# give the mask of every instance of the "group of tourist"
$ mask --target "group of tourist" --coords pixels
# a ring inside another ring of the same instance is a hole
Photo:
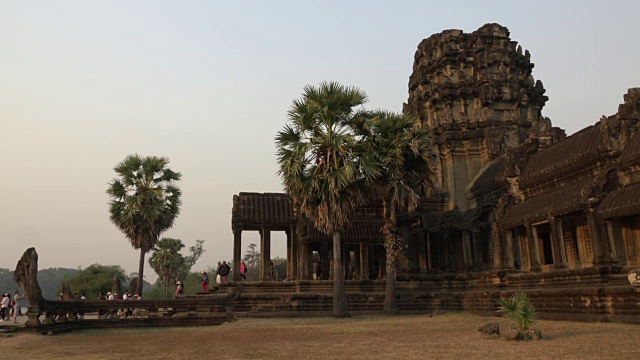
[[[106,292],[108,293],[100,292],[99,295],[98,300],[117,301],[142,300],[142,296],[138,294],[132,295],[127,291],[120,297],[117,292]],[[122,308],[117,311],[116,316],[122,318],[126,318],[132,316],[136,317],[139,309],[129,308]],[[106,311],[98,311],[98,318],[108,318],[112,315]]]
[[[220,262],[219,260],[216,271],[217,274],[216,279],[216,283],[227,283],[227,277],[231,271],[231,267],[224,261]],[[207,271],[203,269],[201,272],[202,276],[201,284],[202,288],[202,291],[206,293],[208,291],[209,281],[209,277]],[[240,273],[241,279],[246,279],[246,273],[248,269],[244,261],[241,261],[240,268]],[[175,295],[183,295],[184,287],[181,281],[176,282],[177,287]]]
[[[3,294],[0,303],[0,321],[10,321],[14,324],[17,324],[17,320],[18,316],[22,316],[22,301],[25,297],[17,289],[13,296],[8,293]]]

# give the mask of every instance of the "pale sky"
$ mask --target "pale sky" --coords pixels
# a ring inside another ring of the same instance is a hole
[[[108,220],[106,187],[114,175],[113,166],[130,154],[168,156],[171,168],[182,173],[183,206],[174,228],[163,235],[182,239],[187,247],[204,238],[207,251],[195,268],[213,266],[219,260],[232,258],[231,208],[233,195],[242,191],[279,192],[283,189],[278,177],[273,137],[286,123],[286,112],[293,99],[300,97],[304,85],[333,80],[362,88],[371,98],[367,107],[400,111],[406,99],[415,50],[422,39],[446,29],[460,29],[470,33],[486,23],[495,22],[508,27],[512,38],[531,52],[535,78],[543,81],[550,99],[542,113],[570,134],[615,112],[628,88],[640,85],[640,52],[637,27],[640,1],[622,1],[288,1],[0,1],[0,190],[4,200],[0,209],[0,267],[13,269],[26,247],[35,246],[40,256],[40,268],[119,264],[129,272],[137,271],[138,253]],[[284,234],[274,232],[272,255],[285,257]],[[251,242],[259,243],[257,232],[243,233],[243,250]],[[152,282],[157,277],[147,264],[146,278]]]

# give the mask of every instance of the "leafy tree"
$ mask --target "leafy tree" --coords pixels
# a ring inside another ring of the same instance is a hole
[[[353,87],[346,87],[336,82],[324,82],[317,87],[306,85],[301,99],[294,100],[288,114],[289,122],[276,136],[276,141],[279,170],[286,191],[291,195],[303,214],[311,219],[318,230],[333,237],[334,261],[334,287],[333,314],[338,317],[349,316],[341,256],[341,234],[355,208],[365,202],[365,186],[378,174],[375,159],[368,153],[359,140],[369,126],[368,119],[369,113],[360,107],[368,100],[366,94],[360,89]]]
[[[140,250],[140,255],[138,277],[143,280],[144,262],[145,254],[149,252],[156,244],[161,233],[171,228],[180,211],[181,199],[181,193],[175,182],[180,180],[181,174],[168,168],[169,160],[164,157],[149,156],[145,157],[134,154],[128,156],[121,162],[114,167],[117,177],[112,180],[107,190],[110,200],[110,219],[119,230],[124,233],[134,248]],[[142,294],[142,282],[139,282],[137,293]]]
[[[151,257],[149,259],[149,263],[159,277],[159,281],[162,285],[164,290],[164,298],[167,298],[169,284],[174,283],[179,277],[183,268],[185,267],[185,257],[180,254],[180,251],[184,246],[181,240],[170,238],[161,238],[153,249]]]
[[[523,292],[517,292],[509,298],[505,298],[501,296],[498,300],[499,308],[497,311],[516,321],[518,328],[522,331],[528,330],[530,326],[537,322],[537,311],[527,294]]]
[[[283,280],[286,278],[287,272],[287,259],[278,257],[277,257],[272,260],[275,268],[275,280],[278,281]]]
[[[203,254],[205,251],[203,245],[205,240],[196,240],[196,245],[190,247],[189,250],[190,255],[184,257],[184,264],[180,269],[177,278],[183,280],[181,279],[185,279],[197,261]]]
[[[248,248],[243,259],[247,268],[246,276],[247,280],[254,281],[260,281],[260,252],[256,251],[257,245],[252,242],[248,247]]]
[[[386,283],[384,307],[384,311],[390,314],[397,313],[396,292],[396,266],[399,253],[401,249],[402,231],[397,225],[397,210],[413,211],[417,206],[421,197],[430,195],[435,185],[437,171],[436,164],[437,156],[433,149],[432,140],[429,130],[422,127],[418,119],[408,115],[383,111],[379,111],[373,114],[371,133],[367,138],[367,144],[381,166],[381,171],[372,187],[374,198],[381,199],[384,206],[385,225],[382,230],[384,237],[384,245],[386,252]]]
[[[123,285],[128,283],[129,280],[123,268],[116,265],[107,265],[93,264],[74,275],[63,280],[70,287],[73,292],[85,293],[88,299],[97,299],[100,292],[106,292],[111,291],[114,283],[114,277]]]

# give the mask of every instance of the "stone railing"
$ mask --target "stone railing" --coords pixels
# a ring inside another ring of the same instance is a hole
[[[183,298],[167,300],[118,300],[114,301],[102,300],[87,300],[43,301],[28,308],[26,328],[42,332],[53,332],[84,328],[117,327],[143,327],[217,325],[234,319],[233,305],[236,292],[224,295],[211,295],[204,298]]]
[[[92,300],[75,300],[53,301],[44,299],[43,295],[37,280],[38,256],[35,248],[28,248],[17,264],[14,274],[14,279],[17,284],[24,289],[30,305],[27,311],[27,317],[26,328],[46,333],[84,328],[115,327],[147,327],[172,326],[217,325],[233,319],[233,305],[242,290],[241,286],[225,294],[214,294],[201,298],[188,298],[184,297],[168,300],[128,300],[124,301]]]

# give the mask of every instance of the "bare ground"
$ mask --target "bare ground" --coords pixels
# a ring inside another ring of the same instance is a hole
[[[448,358],[463,359],[640,359],[640,326],[606,323],[585,323],[550,321],[541,321],[536,327],[543,331],[544,340],[515,342],[477,335],[477,328],[487,322],[499,321],[502,327],[511,326],[506,319],[481,317],[463,313],[448,313],[431,317],[426,315],[393,317],[367,316],[344,319],[322,318],[287,319],[243,319],[220,326],[179,328],[113,330],[88,330],[53,336],[22,334],[0,340],[0,359],[107,359],[188,359],[211,358],[238,359],[403,359]]]

